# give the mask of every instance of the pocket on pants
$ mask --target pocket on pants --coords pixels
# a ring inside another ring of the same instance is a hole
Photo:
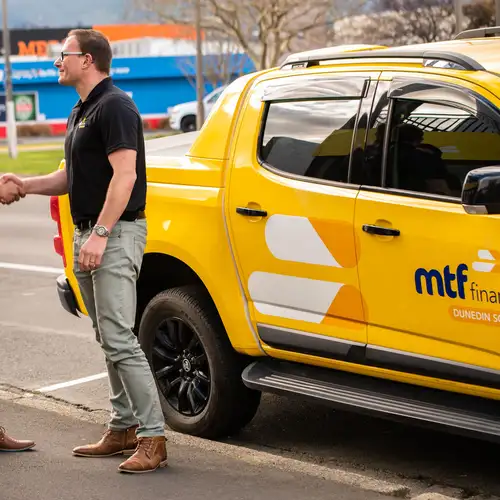
[[[147,229],[146,224],[141,221],[136,223],[135,231],[133,240],[134,242],[134,263],[137,269],[137,273],[139,273],[141,268],[145,250],[146,245],[147,233]]]
[[[108,239],[120,238],[122,234],[122,225],[121,221],[117,221],[117,222],[112,229],[108,237]]]
[[[87,241],[91,234],[91,230],[81,231],[77,229],[74,233],[73,246],[73,271],[75,275],[79,272],[81,272],[79,267],[78,260],[80,251],[85,242]]]

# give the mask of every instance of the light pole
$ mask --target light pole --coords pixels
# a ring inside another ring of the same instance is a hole
[[[204,90],[203,65],[202,38],[201,21],[201,0],[196,0],[195,11],[196,39],[196,83],[197,105],[197,130],[200,130],[204,122],[204,102],[203,104]]]
[[[10,60],[11,49],[10,46],[10,35],[8,25],[7,0],[2,0],[3,35],[4,57],[4,70],[5,76],[4,83],[6,95],[6,106],[7,128],[8,150],[10,158],[17,158],[17,134],[13,96],[12,83],[12,72]]]
[[[454,0],[455,13],[456,21],[456,34],[460,33],[463,29],[464,20],[463,11],[463,0]]]
[[[495,0],[495,24],[496,26],[500,26],[500,0]]]

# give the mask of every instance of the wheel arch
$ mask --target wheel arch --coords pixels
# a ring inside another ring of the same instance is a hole
[[[134,330],[137,335],[144,310],[153,297],[165,290],[171,288],[189,285],[197,285],[203,288],[214,307],[220,315],[209,291],[203,281],[199,276],[191,267],[181,260],[173,256],[157,252],[152,252],[144,255],[141,271],[137,283],[137,305],[136,318]]]
[[[243,354],[254,356],[259,356],[263,354],[249,318],[246,313],[244,292],[239,288],[237,271],[234,266],[227,266],[227,258],[221,248],[216,249],[220,258],[213,260],[210,244],[201,250],[199,246],[192,247],[185,242],[181,245],[177,245],[174,239],[167,241],[151,239],[148,243],[148,248],[144,256],[137,284],[137,307],[134,331],[138,333],[143,312],[150,300],[159,293],[167,289],[189,285],[197,285],[204,289],[209,300],[214,307],[226,330],[226,334],[235,350]]]

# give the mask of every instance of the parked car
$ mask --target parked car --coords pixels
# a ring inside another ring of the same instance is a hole
[[[454,41],[399,47],[336,47],[292,55],[279,67],[240,77],[225,90],[201,131],[148,141],[148,241],[138,283],[138,302],[135,331],[152,367],[168,426],[180,432],[215,438],[236,432],[252,420],[263,392],[305,398],[338,408],[500,442],[500,31],[499,27],[461,33]],[[72,223],[67,196],[53,199],[52,211],[59,228],[55,249],[64,256],[65,272],[56,282],[63,306],[75,314],[86,313],[72,268]]]
[[[167,112],[170,123],[170,127],[174,130],[179,130],[183,132],[190,132],[196,130],[197,114],[197,101],[190,101],[168,108]],[[226,86],[223,86],[215,89],[203,99],[204,104],[205,120]]]

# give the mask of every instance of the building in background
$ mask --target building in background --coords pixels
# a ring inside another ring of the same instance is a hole
[[[10,30],[12,56],[29,57],[45,57],[49,55],[51,45],[61,43],[66,36],[71,27],[66,28],[28,29],[14,29]],[[3,37],[0,35],[0,54],[3,50]],[[89,27],[82,26],[84,29]],[[3,32],[0,29],[0,34]]]
[[[193,28],[182,26],[156,25],[107,25],[94,27],[107,35],[112,45],[114,57],[111,73],[116,85],[128,93],[135,100],[146,126],[151,129],[163,128],[167,121],[167,109],[181,103],[194,100],[196,96],[195,85],[195,34]],[[18,126],[54,135],[65,134],[67,118],[78,98],[75,89],[58,85],[58,72],[54,64],[66,35],[71,28],[51,30],[13,30],[11,35],[13,51],[12,64],[15,108]],[[209,45],[205,47],[206,93],[241,75],[255,70],[253,64],[246,55],[233,47],[220,51],[220,47]],[[0,139],[6,135],[6,124],[3,62],[0,58]],[[216,73],[220,63],[220,74]]]

